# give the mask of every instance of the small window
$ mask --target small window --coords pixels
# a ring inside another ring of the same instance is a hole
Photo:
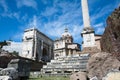
[[[66,41],[69,42],[69,40]]]
[[[56,44],[56,48],[58,48],[58,44]]]
[[[29,55],[29,50],[28,53]]]
[[[28,38],[26,38],[26,40],[30,40],[34,38],[30,37]]]
[[[58,54],[55,55],[56,57],[60,55]]]

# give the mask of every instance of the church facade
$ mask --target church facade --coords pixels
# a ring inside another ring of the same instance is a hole
[[[55,58],[59,57],[68,56],[78,55],[78,53],[80,50],[80,45],[77,43],[73,43],[73,38],[71,34],[69,33],[67,27],[64,32],[59,39],[55,40],[54,43],[54,56]]]

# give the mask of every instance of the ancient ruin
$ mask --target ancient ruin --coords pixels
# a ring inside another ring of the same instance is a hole
[[[95,32],[90,23],[90,20],[88,6],[87,0],[81,0],[83,19],[84,27],[81,33],[81,35],[83,39],[82,45],[78,44],[79,43],[74,43],[74,39],[70,32],[69,32],[67,28],[66,27],[64,31],[59,38],[54,41],[47,36],[36,28],[35,27],[31,28],[25,30],[24,33],[22,40],[22,44],[21,42],[20,44],[8,41],[7,42],[9,45],[3,47],[2,49],[10,51],[14,51],[14,50],[20,53],[20,54],[19,58],[15,56],[16,60],[15,60],[14,59],[11,65],[13,65],[17,64],[15,67],[17,66],[24,70],[24,69],[28,68],[31,71],[38,73],[37,75],[44,76],[70,76],[71,80],[98,80],[108,80],[112,79],[113,80],[116,75],[116,79],[120,78],[119,73],[120,75],[120,7],[113,12],[111,16],[109,16],[107,20],[107,24],[108,24],[103,35],[99,35],[95,34]],[[6,57],[3,57],[9,52],[5,51],[0,50],[0,64],[4,64],[2,63],[6,64],[1,67],[5,68],[12,58],[8,59],[9,56],[12,57],[11,55],[7,55]],[[24,64],[25,68],[21,68],[21,66],[18,66],[19,61],[20,61],[24,58],[25,62],[19,65]],[[22,47],[17,49],[18,48],[13,47],[13,45],[18,45],[16,46]],[[28,65],[27,67],[25,66],[27,62],[30,63],[31,66]],[[83,48],[83,50],[80,49],[81,45]],[[1,61],[3,58],[5,60]],[[14,61],[17,62],[14,64]],[[3,52],[4,52],[4,56],[3,54]]]
[[[53,40],[52,40],[44,34],[35,28],[30,28],[32,29],[28,29],[24,31],[23,39],[22,46],[23,46],[22,49],[22,54],[20,56],[31,59],[38,61],[51,61],[49,60],[53,59]]]

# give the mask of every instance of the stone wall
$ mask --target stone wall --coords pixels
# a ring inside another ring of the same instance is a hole
[[[82,48],[84,49],[80,52],[79,53],[79,54],[90,53],[92,55],[101,51],[95,46],[96,47],[88,47]]]
[[[97,53],[91,56],[89,60],[88,61],[87,69],[88,71],[88,77],[91,78],[96,76],[98,79],[99,80],[103,79],[101,78],[103,77],[110,71],[115,69],[118,70],[120,69],[120,64],[119,60],[114,57],[109,53],[104,52],[101,52]]]
[[[120,71],[112,71],[108,73],[102,80],[120,80]]]
[[[96,33],[95,38],[95,43],[98,49],[101,51],[101,48],[100,41],[102,37],[102,35],[97,35]]]
[[[77,72],[79,73],[74,73],[70,76],[70,80],[87,80],[87,76],[86,72]]]
[[[120,7],[116,9],[115,10],[108,18],[107,21],[107,26],[101,40],[101,49],[102,51],[112,53],[113,56],[114,54],[115,58],[116,56],[119,61],[120,59]]]
[[[8,52],[6,51],[0,50],[0,68],[6,68],[8,64],[11,60],[11,59],[16,58]]]

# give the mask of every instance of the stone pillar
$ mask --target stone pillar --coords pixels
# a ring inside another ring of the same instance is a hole
[[[39,40],[39,44],[40,48],[38,49],[40,49],[39,54],[39,60],[41,60],[42,56],[42,40]]]
[[[90,27],[90,25],[89,12],[88,7],[87,0],[81,0],[82,9],[82,13],[83,17],[84,27]]]
[[[43,40],[41,40],[41,57],[42,59],[43,49]]]
[[[67,51],[68,50],[64,49],[63,52],[62,56],[67,56],[67,53],[66,55]]]
[[[51,59],[51,46],[49,46],[49,59]]]
[[[33,32],[34,40],[34,53],[33,58],[35,61],[36,55],[37,44],[37,40],[36,31],[37,30],[33,29],[34,33]]]
[[[76,55],[76,50],[73,50],[73,55]]]
[[[68,52],[68,56],[71,56],[71,50],[69,48]]]

